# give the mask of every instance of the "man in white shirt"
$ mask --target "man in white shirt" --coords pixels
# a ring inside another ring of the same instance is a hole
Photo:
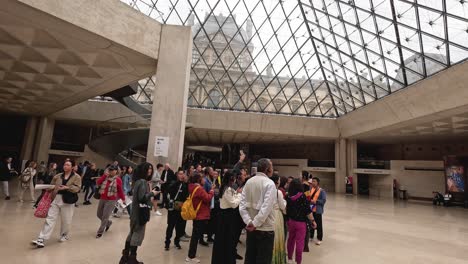
[[[245,259],[245,264],[270,264],[272,261],[272,257],[274,241],[274,224],[275,220],[274,209],[274,205],[277,200],[277,190],[275,184],[269,179],[273,174],[273,167],[272,162],[268,159],[259,159],[257,167],[257,172],[255,176],[248,180],[243,189],[239,210],[242,218],[246,225],[247,235],[247,245]]]

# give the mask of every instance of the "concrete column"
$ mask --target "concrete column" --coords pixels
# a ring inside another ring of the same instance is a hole
[[[34,148],[35,144],[35,140],[37,135],[38,123],[38,118],[36,117],[29,117],[25,129],[24,137],[20,155],[20,159],[23,160],[31,160],[33,157]]]
[[[346,139],[344,139],[340,138],[335,141],[335,165],[336,169],[335,178],[335,192],[338,193],[345,193],[345,179],[347,171],[346,146]]]
[[[164,25],[162,28],[158,63],[157,67],[155,88],[153,94],[154,96],[147,154],[147,161],[153,164],[169,162],[174,169],[182,164],[182,158],[185,132],[186,114],[191,63],[192,57],[192,33],[190,27],[185,27],[168,25]],[[169,137],[169,142],[168,157],[154,157],[155,143],[156,136]]]
[[[353,194],[358,194],[358,188],[357,181],[358,179],[357,174],[354,173],[354,169],[357,168],[357,141],[352,139],[348,139],[347,142],[346,146],[347,156],[347,176],[352,176],[353,178]]]
[[[41,117],[39,121],[39,125],[36,138],[36,143],[35,145],[33,159],[37,161],[38,163],[42,161],[48,162],[49,150],[51,146],[52,138],[54,130],[55,120],[49,117]]]

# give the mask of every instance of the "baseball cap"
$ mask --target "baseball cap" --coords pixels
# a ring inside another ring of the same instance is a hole
[[[109,172],[111,170],[118,170],[118,167],[115,165],[110,165],[108,168]]]

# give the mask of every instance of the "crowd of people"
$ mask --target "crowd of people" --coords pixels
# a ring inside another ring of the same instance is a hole
[[[302,172],[302,179],[280,176],[274,170],[272,162],[268,159],[258,159],[256,173],[251,176],[243,165],[245,156],[242,152],[239,160],[232,169],[216,170],[210,167],[203,168],[199,165],[181,168],[174,172],[169,164],[157,164],[155,169],[151,163],[144,162],[136,167],[120,166],[115,162],[100,171],[94,163],[87,162],[77,165],[69,159],[59,166],[52,162],[47,168],[44,163],[29,162],[21,173],[16,172],[11,165],[11,158],[6,158],[1,165],[0,180],[8,183],[12,177],[19,175],[19,201],[23,202],[23,193],[29,189],[34,207],[39,209],[41,200],[50,199],[50,207],[47,212],[45,222],[37,238],[31,242],[36,248],[43,248],[50,237],[60,216],[61,219],[60,242],[68,241],[74,211],[78,204],[78,193],[83,191],[83,205],[90,205],[93,197],[99,200],[96,214],[99,221],[96,233],[96,239],[100,239],[112,226],[112,216],[119,217],[124,213],[128,213],[130,220],[130,227],[119,264],[131,264],[142,263],[137,260],[137,251],[145,238],[145,228],[152,213],[156,216],[162,216],[161,208],[167,209],[167,224],[163,249],[170,252],[172,242],[176,249],[182,250],[181,242],[189,242],[188,252],[185,261],[189,263],[201,263],[196,254],[198,246],[212,247],[211,264],[232,263],[244,259],[245,263],[293,263],[302,264],[302,254],[309,251],[309,241],[315,238],[315,245],[320,245],[323,238],[322,216],[326,199],[326,192],[320,186],[320,179],[307,172]],[[191,237],[186,233],[187,221],[182,217],[183,205],[189,199],[196,213],[193,220]],[[246,252],[244,257],[237,253],[237,246],[244,231],[246,235]],[[49,185],[38,198],[34,197],[34,187],[36,183]],[[6,199],[10,199],[8,185],[2,184]]]

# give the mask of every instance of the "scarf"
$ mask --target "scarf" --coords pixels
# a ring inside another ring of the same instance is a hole
[[[104,194],[107,182],[109,182],[107,190],[107,197],[112,197],[116,195],[117,191],[117,185],[116,180],[118,176],[117,175],[113,177],[112,178],[108,176],[102,183],[100,187],[99,193],[102,195]]]

